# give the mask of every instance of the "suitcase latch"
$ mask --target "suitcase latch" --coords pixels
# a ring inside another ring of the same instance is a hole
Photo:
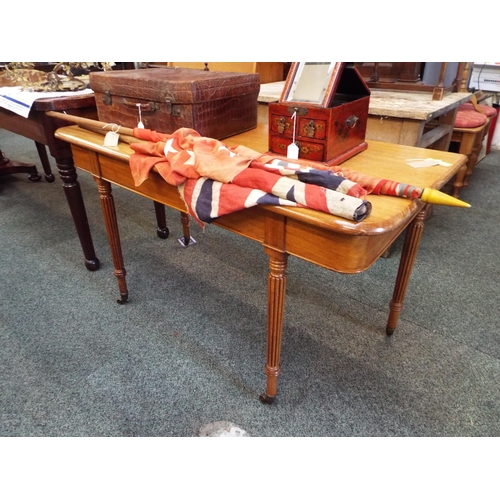
[[[110,105],[112,102],[111,94],[109,90],[107,90],[103,93],[102,100],[105,105]]]
[[[166,107],[166,112],[172,116],[177,117],[181,115],[181,106],[179,105],[175,105],[172,101],[171,99],[167,98],[165,99]]]

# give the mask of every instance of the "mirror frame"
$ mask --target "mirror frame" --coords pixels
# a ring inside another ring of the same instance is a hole
[[[339,77],[341,75],[344,63],[334,62],[329,63],[329,70],[327,76],[327,80],[325,83],[325,90],[322,98],[317,101],[300,101],[287,98],[297,86],[302,74],[304,68],[307,63],[303,62],[299,63],[294,61],[291,66],[282,92],[280,101],[289,103],[296,102],[301,102],[310,105],[320,106],[325,108],[329,107],[336,89]]]

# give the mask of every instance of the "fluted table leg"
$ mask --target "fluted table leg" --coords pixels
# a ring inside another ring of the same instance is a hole
[[[274,218],[270,217],[266,222],[266,231],[264,245],[265,251],[269,258],[268,293],[267,347],[265,371],[266,377],[266,392],[260,396],[260,401],[264,403],[272,403],[276,399],[277,391],[278,377],[280,373],[280,360],[285,300],[286,288],[286,272],[288,255],[285,251],[285,218],[275,215]]]
[[[286,284],[286,280],[287,254],[277,252],[269,257],[269,266],[270,272],[268,278],[268,325],[267,350],[265,372],[267,379],[266,392],[260,396],[260,400],[264,403],[271,403],[276,399],[278,378],[280,371],[280,360],[282,337]]]
[[[100,195],[100,199],[109,242],[114,266],[114,273],[117,279],[121,298],[117,302],[121,304],[125,303],[128,299],[128,292],[126,282],[126,272],[124,265],[120,239],[114,201],[111,191],[111,183],[95,176],[94,178],[97,184]]]
[[[424,222],[429,205],[426,205],[416,216],[410,224],[407,229],[394,290],[392,299],[390,303],[390,311],[386,329],[387,335],[393,335],[398,321],[399,315],[403,307],[403,303],[418,250],[424,227]]]

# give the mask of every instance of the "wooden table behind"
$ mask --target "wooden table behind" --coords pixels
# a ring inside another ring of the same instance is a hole
[[[425,148],[430,147],[437,150],[448,151],[452,132],[457,110],[461,104],[470,100],[472,96],[470,93],[451,93],[445,96],[439,101],[432,100],[430,96],[424,93],[409,92],[372,91],[370,98],[369,115],[367,125],[367,139],[377,140]]]
[[[71,96],[43,98],[35,100],[27,118],[0,107],[0,127],[27,138],[33,140],[39,152],[46,174],[47,180],[54,180],[48,161],[45,146],[48,146],[50,153],[55,160],[63,185],[64,190],[84,255],[86,268],[92,271],[99,268],[99,261],[96,256],[89,227],[81,191],[73,161],[71,148],[69,144],[56,138],[54,134],[56,130],[67,122],[47,116],[46,111],[57,111],[92,119],[97,119],[97,113],[94,94],[84,94]]]

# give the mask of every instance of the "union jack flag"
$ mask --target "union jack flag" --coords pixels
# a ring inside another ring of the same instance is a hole
[[[330,170],[323,170],[297,165],[282,159],[274,159],[266,163],[240,154],[214,139],[204,138],[192,129],[180,129],[172,134],[160,134],[142,129],[135,129],[139,138],[150,141],[146,143],[130,144],[135,153],[130,157],[131,171],[137,186],[146,179],[151,168],[155,167],[166,181],[177,186],[189,212],[200,224],[209,223],[220,216],[257,205],[277,205],[305,207],[336,215],[359,222],[371,213],[371,204],[363,199],[367,193],[362,187]]]

